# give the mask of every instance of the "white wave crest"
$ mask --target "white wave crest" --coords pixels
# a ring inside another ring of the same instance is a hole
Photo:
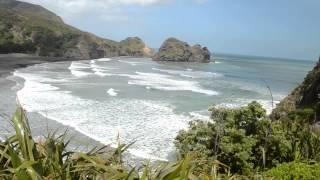
[[[78,61],[76,61],[78,62],[75,61],[71,62],[71,63],[68,69],[71,70],[87,69],[91,68],[90,67],[90,65],[86,63]]]
[[[128,84],[132,85],[136,85],[145,86],[154,89],[172,91],[190,91],[198,93],[200,93],[212,96],[213,95],[218,95],[218,92],[210,90],[204,89],[195,81],[191,81],[172,79],[172,77],[168,75],[159,74],[155,73],[150,73],[136,72],[137,75],[128,75],[131,79],[135,79],[134,80],[130,80],[129,79]]]
[[[102,62],[107,62],[113,60],[109,58],[99,58],[101,59],[97,59],[97,61]]]
[[[274,101],[273,104],[273,106],[271,100],[259,99],[248,99],[236,98],[238,99],[233,99],[233,102],[229,103],[221,103],[215,106],[218,107],[231,108],[237,108],[245,106],[249,104],[250,102],[255,101],[256,101],[262,105],[262,106],[266,111],[267,115],[271,114],[271,113],[273,109],[271,108],[275,108],[277,103],[281,102],[279,101]]]
[[[187,71],[173,70],[168,70],[164,69],[152,68],[153,70],[163,72],[170,74],[177,75],[184,77],[195,78],[214,78],[221,77],[224,75],[217,73],[201,71],[193,71],[189,69],[185,70]]]
[[[199,120],[203,120],[208,121],[210,119],[210,115],[208,115],[208,111],[193,111],[195,112],[191,112],[189,113],[192,118],[192,119]]]
[[[113,75],[107,72],[109,71],[103,68],[97,67],[96,68],[92,68],[92,70],[94,73],[95,74],[98,76],[103,77],[107,76],[111,76]]]
[[[132,65],[133,66],[140,65],[141,64],[145,64],[145,62],[139,62],[133,61],[129,59],[130,60],[117,60],[120,62]]]
[[[89,76],[91,73],[83,71],[77,70],[71,70],[71,74],[73,74],[75,76],[80,78],[83,77]]]
[[[116,96],[119,94],[116,92],[117,91],[112,88],[111,88],[106,92],[111,96]]]
[[[177,114],[175,114],[172,107],[164,102],[147,100],[123,99],[116,99],[105,101],[100,101],[85,99],[76,96],[69,92],[64,91],[54,86],[38,81],[36,77],[37,76],[25,76],[25,85],[17,94],[22,105],[27,111],[37,112],[49,118],[57,121],[65,125],[73,127],[78,131],[104,144],[112,144],[116,146],[116,139],[119,132],[122,143],[129,143],[136,140],[138,141],[128,150],[132,154],[140,157],[165,160],[168,154],[175,151],[173,140],[179,130],[187,127],[187,123],[189,117]],[[38,74],[39,80],[43,77]],[[32,79],[27,78],[32,77]]]
[[[76,61],[78,62],[74,61],[70,64],[70,65],[68,69],[70,70],[71,74],[75,76],[80,78],[85,77],[90,75],[91,73],[85,71],[86,69],[90,70],[91,67],[90,64],[88,64],[84,62]]]

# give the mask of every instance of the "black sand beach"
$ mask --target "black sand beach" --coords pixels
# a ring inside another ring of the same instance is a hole
[[[17,54],[0,54],[0,77],[6,76],[6,74],[8,74],[14,70],[14,69],[21,68],[31,65],[42,63],[52,62],[65,61],[70,59],[61,58],[47,57],[42,57],[31,55],[25,54],[21,54],[15,53]]]

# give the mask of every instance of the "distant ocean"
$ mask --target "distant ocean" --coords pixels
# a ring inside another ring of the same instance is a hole
[[[127,143],[137,141],[128,152],[138,157],[156,159],[168,159],[175,151],[173,141],[178,131],[187,127],[190,120],[195,119],[208,119],[210,114],[207,110],[209,106],[226,107],[241,107],[254,100],[260,102],[270,113],[272,106],[270,93],[267,86],[271,89],[276,104],[304,79],[307,72],[311,70],[315,63],[311,61],[289,60],[284,59],[228,55],[219,54],[214,56],[215,61],[208,64],[184,63],[167,63],[155,62],[145,58],[106,58],[93,60],[40,64],[15,71],[14,76],[23,78],[17,78],[17,85],[22,88],[17,94],[26,111],[39,113],[48,118],[74,128],[78,131],[104,144],[115,144],[118,133],[122,142]]]

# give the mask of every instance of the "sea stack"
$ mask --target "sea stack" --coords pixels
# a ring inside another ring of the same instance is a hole
[[[210,52],[207,47],[202,47],[202,46],[198,44],[193,46],[191,46],[187,43],[179,40],[175,38],[169,38],[162,44],[158,52],[153,56],[153,60],[158,61],[162,61],[183,62],[197,62],[206,63],[210,62]]]
[[[152,49],[147,46],[146,45],[141,38],[137,37],[129,37],[124,40],[120,41],[120,50],[119,55],[121,56],[125,56],[142,57],[150,57],[154,54]]]

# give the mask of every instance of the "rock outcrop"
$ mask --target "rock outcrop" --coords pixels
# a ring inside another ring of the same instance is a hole
[[[153,60],[158,61],[166,61],[187,62],[209,62],[210,60],[210,54],[209,50],[205,47],[201,47],[201,45],[197,45],[191,46],[185,42],[179,40],[175,38],[169,38],[164,42],[160,48],[158,53],[156,53],[154,57],[153,55]]]
[[[312,71],[309,72],[302,83],[296,88],[285,98],[281,101],[273,111],[271,115],[271,118],[276,120],[286,116],[292,111],[294,111],[297,109],[310,108],[314,108],[319,105],[320,87],[320,57],[319,60],[315,67],[314,67]],[[320,113],[318,108],[316,108],[316,112],[317,116],[319,116],[317,121],[320,121]]]
[[[120,50],[119,55],[122,56],[133,56],[137,57],[152,56],[153,52],[153,51],[151,48],[147,47],[145,43],[138,37],[128,37],[127,39],[120,41]]]
[[[101,38],[89,33],[80,30],[64,23],[62,19],[52,12],[40,6],[24,2],[13,0],[0,0],[0,53],[27,53],[42,56],[71,58],[82,59],[86,59],[117,56],[123,55],[126,56],[145,56],[146,46],[140,38],[129,38],[120,42]]]

